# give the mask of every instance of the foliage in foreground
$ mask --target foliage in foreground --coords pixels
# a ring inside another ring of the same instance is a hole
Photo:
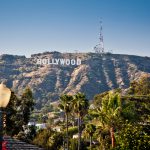
[[[69,148],[71,150],[83,149],[88,150],[88,149],[93,150],[140,150],[145,150],[150,149],[150,133],[149,135],[150,128],[149,124],[150,112],[150,92],[148,89],[150,85],[149,79],[144,78],[131,84],[129,90],[126,95],[122,96],[120,90],[109,91],[98,95],[95,98],[91,108],[85,107],[89,105],[85,103],[85,96],[81,95],[77,95],[72,97],[64,95],[63,100],[60,105],[60,108],[65,112],[66,120],[64,123],[62,133],[52,133],[48,135],[45,133],[39,133],[35,140],[34,139],[34,144],[41,146],[45,145],[44,147],[48,149],[53,149],[53,145],[59,145],[54,149],[63,150],[68,140]],[[78,123],[75,127],[71,129],[72,125],[71,123],[73,118],[72,116],[76,117]],[[73,134],[76,134],[77,138],[73,140]],[[42,143],[39,142],[40,139],[44,139]],[[65,142],[60,142],[60,137]],[[142,90],[140,87],[144,85]],[[78,135],[77,133],[78,128]]]
[[[23,93],[20,98],[17,97],[13,91],[11,94],[11,96],[10,101],[6,109],[7,114],[6,117],[6,123],[5,132],[9,135],[13,136],[18,134],[19,132],[23,131],[23,126],[27,125],[27,124],[29,121],[31,112],[32,112],[34,105],[34,100],[32,95],[32,91],[28,88],[27,87]]]
[[[40,130],[36,137],[34,138],[33,143],[34,144],[40,146],[38,147],[43,147],[48,150],[50,149],[51,150],[55,150],[60,148],[63,144],[63,135],[60,133],[53,131],[50,129],[43,129],[45,130]]]
[[[41,130],[36,133],[34,138],[30,136],[32,133],[27,134],[28,138],[34,139],[32,143],[49,150],[61,150],[68,147],[71,150],[75,150],[79,149],[86,150],[111,150],[145,150],[150,149],[150,133],[149,135],[150,127],[150,86],[150,77],[144,77],[140,80],[132,83],[126,95],[122,96],[120,90],[115,90],[96,95],[91,107],[89,107],[89,104],[83,93],[79,93],[73,96],[67,95],[62,95],[60,99],[60,103],[59,107],[64,111],[65,119],[64,123],[56,124],[61,126],[61,132],[57,132],[52,130],[52,128]],[[18,134],[21,129],[22,125],[26,125],[29,119],[30,112],[32,111],[33,101],[31,92],[27,92],[24,96],[22,95],[23,102],[14,95],[16,94],[12,94],[11,101],[8,108],[8,112],[10,112],[8,122],[6,123],[10,123],[7,127],[7,131],[9,131],[11,135]],[[73,135],[77,135],[76,139],[73,139]],[[23,133],[19,133],[20,137],[22,137]],[[51,127],[55,126],[55,124],[51,124]]]
[[[145,130],[143,126],[139,125],[135,125],[127,123],[128,124],[124,124],[123,128],[119,131],[118,136],[116,132],[116,136],[117,144],[118,146],[114,149],[119,150],[146,150],[150,149],[150,135],[148,135],[148,134]]]

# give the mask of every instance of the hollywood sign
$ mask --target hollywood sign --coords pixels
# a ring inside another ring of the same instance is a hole
[[[37,60],[36,64],[43,65],[52,65],[50,64],[55,65],[81,65],[81,59],[77,58],[78,59],[64,59],[60,58],[56,59],[57,58],[51,59],[46,58],[44,59],[37,59]]]

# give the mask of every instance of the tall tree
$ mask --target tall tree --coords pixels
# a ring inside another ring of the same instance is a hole
[[[120,97],[120,94],[116,93],[113,93],[112,91],[110,92],[104,97],[103,96],[102,102],[102,106],[96,109],[95,115],[96,114],[97,114],[100,122],[103,128],[108,128],[109,132],[110,132],[111,142],[112,148],[116,147],[115,146],[115,142],[114,131],[116,125],[119,121],[119,118],[121,114],[122,105]]]
[[[130,87],[128,93],[128,95],[127,96],[123,96],[123,99],[131,101],[135,104],[135,109],[136,107],[135,113],[136,111],[140,120],[140,122],[142,122],[146,123],[150,121],[150,77],[149,75],[145,75],[143,76],[139,79],[139,80],[131,82]]]
[[[128,93],[132,95],[134,94],[135,95],[146,95],[150,94],[150,76],[149,75],[145,75],[141,77],[138,81],[134,81],[130,83],[130,87]]]
[[[78,150],[82,149],[81,148],[81,131],[82,133],[81,128],[82,118],[84,117],[87,112],[89,105],[88,101],[83,93],[76,93],[78,94],[74,95],[74,97],[72,101],[73,109],[74,113],[77,115],[78,119]]]
[[[92,150],[92,142],[93,134],[94,134],[96,130],[96,126],[93,124],[87,124],[85,130],[88,135],[90,138],[90,150]]]
[[[69,114],[71,111],[71,102],[73,98],[72,96],[68,95],[64,94],[66,95],[62,95],[60,98],[60,101],[59,108],[64,111],[65,115],[66,125],[66,136],[67,146],[67,150],[69,149],[69,144],[68,129],[68,118]]]
[[[33,99],[32,93],[30,89],[28,87],[19,99],[14,92],[11,93],[11,97],[8,105],[6,109],[7,114],[6,117],[6,125],[5,129],[7,134],[12,135],[10,136],[17,135],[22,129],[23,131],[23,125],[26,125],[28,123],[30,116],[30,114],[33,109],[34,104]]]
[[[23,130],[22,129],[23,121],[22,115],[21,117],[18,112],[21,105],[21,103],[20,99],[16,96],[14,92],[11,92],[11,97],[8,105],[6,109],[6,124],[5,131],[7,134],[12,136],[19,133],[19,131]]]
[[[29,121],[31,112],[32,112],[34,108],[34,103],[35,105],[34,101],[31,89],[28,87],[27,87],[23,93],[21,97],[21,110],[24,120],[24,121],[25,126]]]

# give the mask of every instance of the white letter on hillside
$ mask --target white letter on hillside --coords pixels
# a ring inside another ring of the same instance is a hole
[[[47,63],[47,59],[42,59],[42,64],[46,65]]]
[[[59,62],[59,59],[55,59],[57,66]]]
[[[75,65],[76,63],[74,59],[71,60],[71,65]]]
[[[65,61],[64,59],[60,59],[60,64],[63,65],[64,65]]]
[[[77,59],[77,65],[81,65],[81,59]]]
[[[37,59],[37,60],[36,64],[40,64],[41,65],[42,64],[42,60],[41,59]]]
[[[66,65],[70,65],[70,60],[68,59],[66,59]]]

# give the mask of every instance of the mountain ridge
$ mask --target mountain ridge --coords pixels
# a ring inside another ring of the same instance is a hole
[[[70,94],[74,94],[78,92],[84,92],[88,99],[92,99],[94,95],[109,90],[116,88],[125,88],[129,87],[130,81],[138,79],[141,75],[146,74],[150,74],[150,57],[144,57],[132,55],[115,54],[107,53],[102,55],[93,53],[62,53],[54,51],[55,52],[49,52],[34,54],[29,58],[24,57],[26,56],[8,55],[9,54],[0,55],[0,82],[4,81],[7,85],[9,87],[19,95],[22,93],[22,89],[28,86],[32,89],[38,108],[42,107],[43,105],[52,101],[58,100],[59,96],[64,93]],[[68,60],[77,59],[81,59],[81,65],[77,65],[45,64],[37,64],[37,59],[70,59]]]

